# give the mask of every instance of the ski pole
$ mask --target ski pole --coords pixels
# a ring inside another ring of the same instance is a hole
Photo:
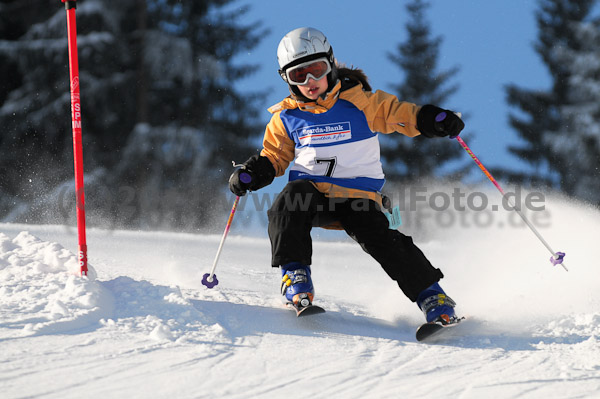
[[[210,273],[205,273],[202,280],[202,284],[209,288],[212,288],[218,284],[217,276],[214,273],[222,250],[225,240],[227,236],[235,213],[240,199],[237,195],[233,204],[225,230],[220,242]]]
[[[88,272],[85,214],[84,176],[83,163],[82,138],[80,94],[77,41],[76,18],[76,0],[62,0],[66,8],[70,75],[71,102],[72,120],[72,129],[73,139],[76,199],[76,213],[78,233],[78,241],[80,273],[83,276],[87,276]]]
[[[566,254],[563,252],[554,252],[550,246],[533,225],[527,218],[524,213],[520,211],[510,197],[509,198],[499,184],[467,145],[461,137],[457,136],[455,138],[471,157],[483,172],[499,191],[511,207],[515,210],[530,229],[548,250],[552,255],[550,262],[554,265],[560,264],[567,272],[568,270],[563,261]]]
[[[236,198],[233,204],[225,229],[224,233],[222,237],[210,272],[203,275],[202,284],[211,289],[215,286],[218,285],[218,281],[217,277],[214,273],[226,238],[230,229],[234,215],[236,211],[240,198],[240,196],[236,196]],[[247,184],[251,182],[251,177],[248,173],[242,172],[240,175],[240,179],[242,182]]]

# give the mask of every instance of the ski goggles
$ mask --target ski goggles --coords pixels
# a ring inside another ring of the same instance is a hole
[[[308,79],[311,78],[317,81],[326,76],[331,70],[331,66],[326,57],[325,57],[305,62],[287,69],[285,72],[288,84],[293,85],[304,85],[308,83]]]

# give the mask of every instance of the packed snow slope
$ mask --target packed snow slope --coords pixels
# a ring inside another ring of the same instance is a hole
[[[458,303],[457,311],[468,318],[442,341],[426,344],[415,342],[414,333],[424,317],[368,255],[352,242],[314,240],[313,277],[317,292],[316,302],[328,310],[324,315],[298,319],[282,306],[278,293],[279,273],[270,267],[269,240],[236,234],[236,219],[216,272],[221,283],[211,290],[201,285],[202,275],[210,270],[221,236],[96,230],[88,231],[89,260],[95,271],[88,279],[77,276],[76,237],[67,227],[0,224],[0,397],[5,398],[271,398],[294,397],[333,398],[600,398],[600,273],[598,264],[599,210],[555,198],[546,198],[552,221],[539,230],[550,243],[566,253],[569,272],[548,263],[549,254],[528,229],[499,223],[478,228],[458,222],[439,230],[434,239],[418,243],[434,264],[444,271],[443,287]]]

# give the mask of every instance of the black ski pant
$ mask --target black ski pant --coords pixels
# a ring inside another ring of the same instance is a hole
[[[306,180],[296,180],[287,184],[283,190],[277,197],[268,212],[269,223],[268,228],[272,251],[272,266],[277,267],[293,262],[299,262],[306,265],[312,265],[312,240],[310,234],[312,227],[322,227],[338,221],[348,235],[354,240],[383,267],[385,271],[399,286],[404,293],[411,301],[415,302],[419,293],[442,278],[443,274],[439,269],[434,268],[422,252],[413,242],[412,238],[389,228],[389,223],[376,202],[368,199],[329,198],[317,190],[313,184]]]

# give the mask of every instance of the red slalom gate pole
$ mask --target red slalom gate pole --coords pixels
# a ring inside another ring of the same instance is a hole
[[[77,221],[78,241],[78,253],[81,276],[87,276],[88,272],[86,235],[85,216],[84,175],[83,166],[82,132],[81,123],[81,116],[80,93],[78,60],[77,43],[76,16],[76,0],[61,0],[65,5],[67,16],[67,25],[70,77],[71,106],[74,158]]]

